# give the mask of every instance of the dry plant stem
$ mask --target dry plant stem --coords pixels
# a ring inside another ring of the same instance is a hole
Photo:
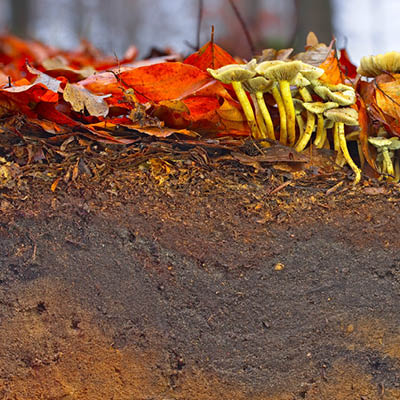
[[[266,126],[266,130],[267,136],[269,139],[276,140],[274,130],[273,123],[269,112],[264,99],[264,94],[261,92],[257,92],[256,95],[257,102],[264,120]]]
[[[280,117],[280,142],[284,145],[288,144],[287,143],[287,122],[286,113],[282,97],[278,88],[275,84],[272,89],[272,94],[277,104],[278,109]]]
[[[284,104],[285,109],[287,118],[287,127],[288,141],[290,146],[293,146],[295,142],[295,111],[292,97],[290,89],[290,85],[289,81],[285,80],[281,80],[279,83],[281,93]]]
[[[327,134],[326,130],[324,127],[324,121],[323,116],[322,114],[318,114],[317,119],[317,132],[314,144],[317,148],[322,148],[325,142],[325,141]]]
[[[348,164],[354,172],[355,173],[355,177],[353,183],[356,184],[360,181],[361,177],[361,172],[350,156],[347,146],[344,129],[344,123],[340,122],[336,122],[339,140],[339,142],[340,148],[345,159]]]
[[[254,114],[251,104],[242,86],[241,82],[232,82],[232,86],[241,105],[251,131],[252,136],[257,139],[259,137],[259,133]]]
[[[255,111],[255,116],[259,131],[260,135],[257,139],[263,139],[267,138],[267,129],[265,125],[263,117],[255,94],[250,94],[254,107]],[[268,143],[263,143],[263,145],[267,144]]]
[[[294,149],[298,152],[300,152],[304,150],[308,143],[314,130],[315,124],[315,115],[309,111],[307,111],[307,120],[306,127],[303,134],[299,139]],[[299,91],[302,97],[305,102],[311,102],[312,98],[309,92],[306,88],[300,88]]]

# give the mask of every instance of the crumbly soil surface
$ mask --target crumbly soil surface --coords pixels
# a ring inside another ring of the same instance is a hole
[[[3,175],[0,205],[0,398],[10,400],[46,399],[190,400],[222,399],[315,400],[400,400],[400,188],[368,180],[354,189],[344,173],[317,175],[312,167],[309,172],[278,172],[269,166],[257,171],[257,166],[239,164],[231,160],[215,166],[204,165],[197,155],[191,163],[155,157],[132,169],[116,168],[104,175],[91,175],[82,164],[55,184],[55,176],[36,164],[15,173],[11,164]]]

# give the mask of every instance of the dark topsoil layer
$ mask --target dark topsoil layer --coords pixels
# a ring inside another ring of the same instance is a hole
[[[53,194],[44,178],[34,174],[2,189],[0,230],[0,399],[200,399],[347,400],[400,399],[400,240],[399,187],[362,185],[354,190],[345,176],[342,180],[291,175],[251,174],[252,168],[229,165],[219,170],[188,167],[184,172],[174,170],[168,162],[161,165],[154,161],[149,168],[124,173],[116,171],[96,183],[83,174],[67,185],[61,181]]]

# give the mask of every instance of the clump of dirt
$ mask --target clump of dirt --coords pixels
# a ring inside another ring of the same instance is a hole
[[[284,172],[228,160],[217,168],[203,165],[202,161],[174,160],[155,157],[130,168],[115,167],[106,174],[85,174],[85,164],[74,163],[67,180],[35,165],[3,181],[0,222],[0,392],[3,399],[222,399],[320,400],[327,399],[400,399],[400,358],[398,350],[400,317],[399,186],[369,181],[354,189],[342,173],[319,174],[313,169]]]

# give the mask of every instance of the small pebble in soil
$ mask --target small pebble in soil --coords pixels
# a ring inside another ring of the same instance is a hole
[[[279,262],[275,264],[274,270],[276,271],[280,271],[284,269],[284,264]]]

